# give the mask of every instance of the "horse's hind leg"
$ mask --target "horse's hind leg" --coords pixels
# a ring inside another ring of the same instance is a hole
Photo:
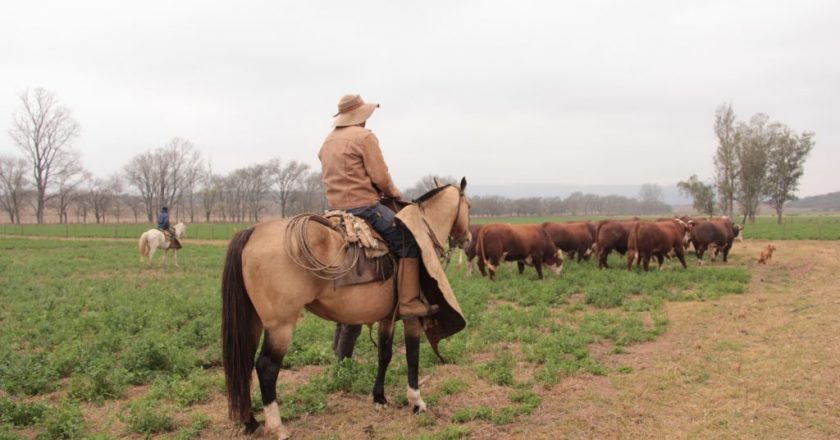
[[[394,321],[390,318],[379,322],[378,343],[378,366],[376,378],[372,393],[375,405],[380,406],[384,406],[388,404],[384,394],[384,382],[387,369],[392,357],[393,347]]]
[[[361,332],[362,325],[336,324],[335,334],[334,332],[333,350],[336,355],[338,361],[352,357],[356,341]]]
[[[276,385],[283,358],[290,344],[293,327],[287,326],[265,331],[261,353],[255,364],[264,408],[265,420],[265,432],[269,434],[276,434],[278,439],[281,440],[289,438],[289,433],[282,424],[276,393]]]
[[[408,382],[407,393],[407,400],[414,413],[426,411],[426,405],[421,396],[419,386],[419,368],[420,340],[422,331],[422,327],[418,318],[404,320],[405,347],[406,353]]]

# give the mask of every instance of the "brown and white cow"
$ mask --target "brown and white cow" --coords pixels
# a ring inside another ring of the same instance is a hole
[[[729,253],[735,239],[740,237],[742,226],[734,224],[728,217],[720,217],[722,218],[705,221],[691,221],[692,228],[691,233],[691,241],[694,245],[696,255],[700,264],[703,264],[703,254],[711,247],[716,248],[711,260],[714,261],[719,253],[723,251],[723,261],[727,262]]]
[[[551,238],[557,248],[568,254],[569,258],[572,259],[577,255],[577,261],[580,262],[584,259],[588,261],[594,247],[595,241],[596,226],[592,222],[568,222],[564,223],[546,222],[541,225]]]
[[[625,255],[627,251],[627,243],[630,233],[634,227],[638,220],[606,220],[598,223],[596,230],[596,248],[598,259],[598,269],[608,268],[607,261],[609,253],[614,250],[620,254]]]
[[[483,275],[486,267],[492,281],[499,265],[502,261],[517,261],[521,275],[526,264],[535,266],[539,279],[543,279],[542,264],[550,266],[555,273],[559,274],[563,268],[562,252],[556,248],[551,239],[543,229],[541,225],[535,224],[512,225],[508,224],[493,224],[485,226],[480,230],[477,243],[478,266]]]
[[[691,226],[676,218],[662,221],[641,221],[636,224],[628,239],[627,264],[628,270],[632,270],[632,263],[642,264],[645,271],[649,271],[649,264],[652,257],[656,257],[661,271],[666,256],[673,251],[683,267],[687,268],[684,256],[684,246],[690,236]]]

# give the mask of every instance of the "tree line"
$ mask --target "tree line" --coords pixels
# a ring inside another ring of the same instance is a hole
[[[773,207],[777,216],[777,222],[781,224],[785,203],[797,199],[796,192],[804,172],[804,164],[814,145],[814,132],[797,133],[781,122],[773,121],[765,114],[759,112],[747,121],[738,121],[730,102],[716,108],[714,130],[718,144],[713,160],[715,172],[712,183],[703,182],[695,175],[677,184],[681,192],[693,198],[693,206],[697,211],[712,215],[719,212],[734,218],[736,202],[742,216],[742,223],[754,222],[760,203],[766,203]]]
[[[0,205],[12,223],[21,223],[21,211],[31,205],[38,223],[43,223],[51,210],[59,223],[94,221],[99,224],[110,219],[119,222],[130,217],[134,222],[153,221],[160,207],[167,205],[177,218],[189,221],[215,221],[257,222],[267,214],[285,216],[306,212],[321,212],[327,209],[321,175],[306,164],[277,158],[222,174],[213,171],[210,161],[187,139],[174,138],[162,146],[133,157],[127,164],[107,178],[96,178],[82,166],[79,152],[73,148],[73,141],[78,138],[81,128],[69,109],[61,105],[53,93],[40,88],[22,93],[9,134],[24,156],[0,156]],[[564,197],[537,197],[514,199],[497,196],[476,196],[471,199],[474,215],[591,215],[668,213],[672,208],[662,201],[662,191],[655,185],[645,185],[638,199],[577,193]],[[405,198],[411,199],[434,187],[434,176],[430,175],[422,178],[405,192]],[[442,180],[456,181],[450,177]]]
[[[20,107],[14,114],[9,134],[23,156],[0,155],[0,205],[11,223],[21,223],[21,213],[31,206],[37,223],[43,223],[51,210],[58,222],[86,222],[90,219],[100,224],[110,218],[118,222],[127,217],[133,217],[134,222],[153,221],[160,207],[167,206],[180,219],[187,220],[257,222],[268,212],[284,216],[300,212],[319,212],[327,208],[320,173],[311,170],[308,165],[295,161],[286,162],[278,158],[222,174],[213,171],[209,160],[187,139],[175,138],[158,148],[135,156],[121,169],[105,179],[96,178],[82,166],[79,152],[73,148],[73,141],[79,136],[81,128],[69,109],[59,104],[53,93],[39,88],[20,95]]]

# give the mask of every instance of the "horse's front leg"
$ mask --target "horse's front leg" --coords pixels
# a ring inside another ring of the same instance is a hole
[[[407,399],[413,413],[425,412],[426,408],[426,403],[422,400],[419,387],[419,367],[420,341],[422,330],[422,326],[418,318],[404,320],[405,348],[406,352],[408,385],[407,388]]]
[[[177,258],[177,253],[178,253],[177,249],[173,249],[173,256],[174,266],[177,267],[181,267],[178,265]]]
[[[387,369],[392,357],[393,346],[394,322],[389,316],[389,318],[379,322],[378,339],[378,354],[379,360],[377,374],[372,393],[374,402],[377,407],[383,407],[387,405],[387,401],[384,394],[384,382]]]

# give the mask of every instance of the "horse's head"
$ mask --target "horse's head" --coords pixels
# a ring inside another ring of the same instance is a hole
[[[465,193],[467,182],[463,177],[459,186],[443,184],[435,179],[437,187],[414,201],[426,212],[426,216],[430,219],[435,218],[432,222],[436,224],[437,232],[446,232],[452,245],[461,247],[466,245],[471,238],[469,228],[469,201]]]
[[[469,209],[470,207],[469,200],[465,193],[465,189],[467,184],[465,177],[463,177],[460,183],[458,209],[454,223],[450,235],[455,243],[458,247],[466,248],[471,239],[471,234],[469,228]]]
[[[178,222],[178,223],[174,225],[173,229],[175,230],[176,238],[180,240],[181,239],[185,237],[186,237],[186,225],[182,222]]]

